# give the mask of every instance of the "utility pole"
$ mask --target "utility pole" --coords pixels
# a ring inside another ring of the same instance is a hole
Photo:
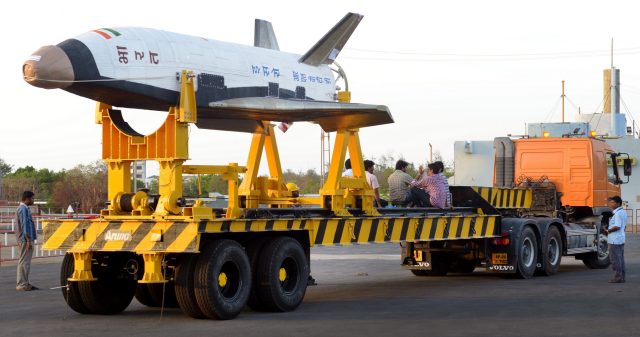
[[[561,95],[562,101],[562,123],[566,122],[565,121],[565,89],[564,91],[565,85],[564,87],[565,82],[566,81],[562,80],[562,97]]]

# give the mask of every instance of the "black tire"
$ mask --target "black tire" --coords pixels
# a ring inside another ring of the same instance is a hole
[[[224,320],[235,318],[246,305],[251,291],[251,269],[248,257],[240,244],[231,240],[218,240],[209,244],[201,254],[196,265],[196,277],[194,282],[196,299],[200,309],[206,317]]]
[[[477,265],[477,260],[474,259],[470,260],[465,259],[461,257],[455,258],[449,267],[449,272],[454,273],[460,273],[467,274],[472,273],[475,269]]]
[[[535,273],[538,260],[538,247],[536,235],[530,227],[524,227],[515,246],[517,257],[517,268],[516,275],[521,278],[526,279],[531,278]]]
[[[250,295],[247,304],[252,310],[261,312],[263,311],[267,311],[267,309],[260,299],[257,288],[259,283],[257,279],[258,271],[258,266],[259,258],[264,247],[269,238],[265,237],[261,237],[251,241],[246,248],[247,254],[251,265],[252,281],[252,286]]]
[[[148,284],[138,283],[135,294],[135,298],[142,304],[149,307],[159,307],[160,305],[161,304],[157,303],[151,295],[149,289]]]
[[[542,275],[549,276],[554,275],[557,273],[562,260],[563,248],[562,238],[560,232],[557,227],[553,226],[548,229],[548,230],[543,241],[542,247],[542,265],[540,271]]]
[[[175,271],[175,289],[176,301],[183,312],[190,317],[200,319],[206,317],[200,309],[198,305],[195,293],[194,281],[195,279],[195,270],[199,255],[195,254],[187,254],[179,261]]]
[[[598,242],[597,247],[597,252],[586,254],[582,259],[583,263],[590,269],[607,269],[610,265],[609,252],[608,247],[607,238],[604,234],[599,234]]]
[[[441,252],[431,252],[431,270],[427,270],[413,269],[410,271],[416,276],[445,276],[448,272],[450,268],[450,258],[448,254]]]
[[[304,249],[298,241],[289,237],[280,237],[274,239],[265,246],[261,252],[258,264],[257,281],[258,279],[257,290],[259,298],[266,310],[280,312],[291,311],[297,308],[303,300],[305,295],[310,271],[309,266]]]
[[[151,307],[161,307],[163,304],[163,289],[164,291],[164,307],[169,308],[177,308],[178,306],[174,288],[175,283],[170,281],[165,284],[159,283],[148,283],[150,284],[139,283],[136,290],[135,297],[141,304]]]
[[[82,299],[87,308],[94,314],[110,315],[119,313],[126,309],[131,302],[135,294],[137,286],[137,282],[127,274],[122,267],[126,264],[117,257],[113,256],[110,260],[108,266],[101,266],[98,264],[92,264],[92,272],[97,281],[87,281],[79,282],[79,288]]]
[[[71,253],[67,253],[64,257],[62,262],[60,276],[60,284],[63,296],[68,306],[75,311],[82,314],[90,314],[91,312],[83,302],[79,291],[78,282],[68,281],[68,278],[73,274],[74,268],[74,258]]]

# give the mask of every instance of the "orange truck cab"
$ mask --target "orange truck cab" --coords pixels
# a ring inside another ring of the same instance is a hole
[[[562,206],[595,208],[607,206],[607,198],[616,195],[620,195],[620,186],[617,180],[613,165],[607,165],[607,160],[612,164],[611,155],[616,153],[610,146],[602,140],[591,138],[525,138],[515,140],[515,160],[514,175],[516,179],[520,177],[545,177],[556,186],[557,190],[560,194],[560,201]]]

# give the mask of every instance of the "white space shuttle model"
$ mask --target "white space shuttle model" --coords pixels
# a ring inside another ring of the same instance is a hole
[[[34,52],[23,65],[23,77],[29,84],[46,89],[59,88],[83,97],[120,107],[167,111],[168,107],[178,104],[181,71],[187,69],[196,75],[196,97],[198,109],[198,127],[208,129],[253,132],[260,127],[262,121],[277,121],[289,123],[300,121],[308,121],[320,124],[325,131],[393,123],[387,106],[363,104],[343,103],[335,101],[336,83],[330,67],[361,20],[363,15],[349,13],[304,55],[281,52],[271,24],[262,20],[256,20],[254,46],[247,46],[146,28],[104,28],[91,31],[53,46],[45,46]]]

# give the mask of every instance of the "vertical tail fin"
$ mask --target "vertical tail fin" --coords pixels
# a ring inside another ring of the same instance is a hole
[[[363,17],[362,15],[353,13],[348,13],[322,38],[306,53],[299,59],[299,62],[314,66],[333,63],[351,35]]]
[[[259,47],[268,49],[279,50],[279,46],[271,23],[267,21],[259,19],[255,19],[254,44],[255,47]]]

